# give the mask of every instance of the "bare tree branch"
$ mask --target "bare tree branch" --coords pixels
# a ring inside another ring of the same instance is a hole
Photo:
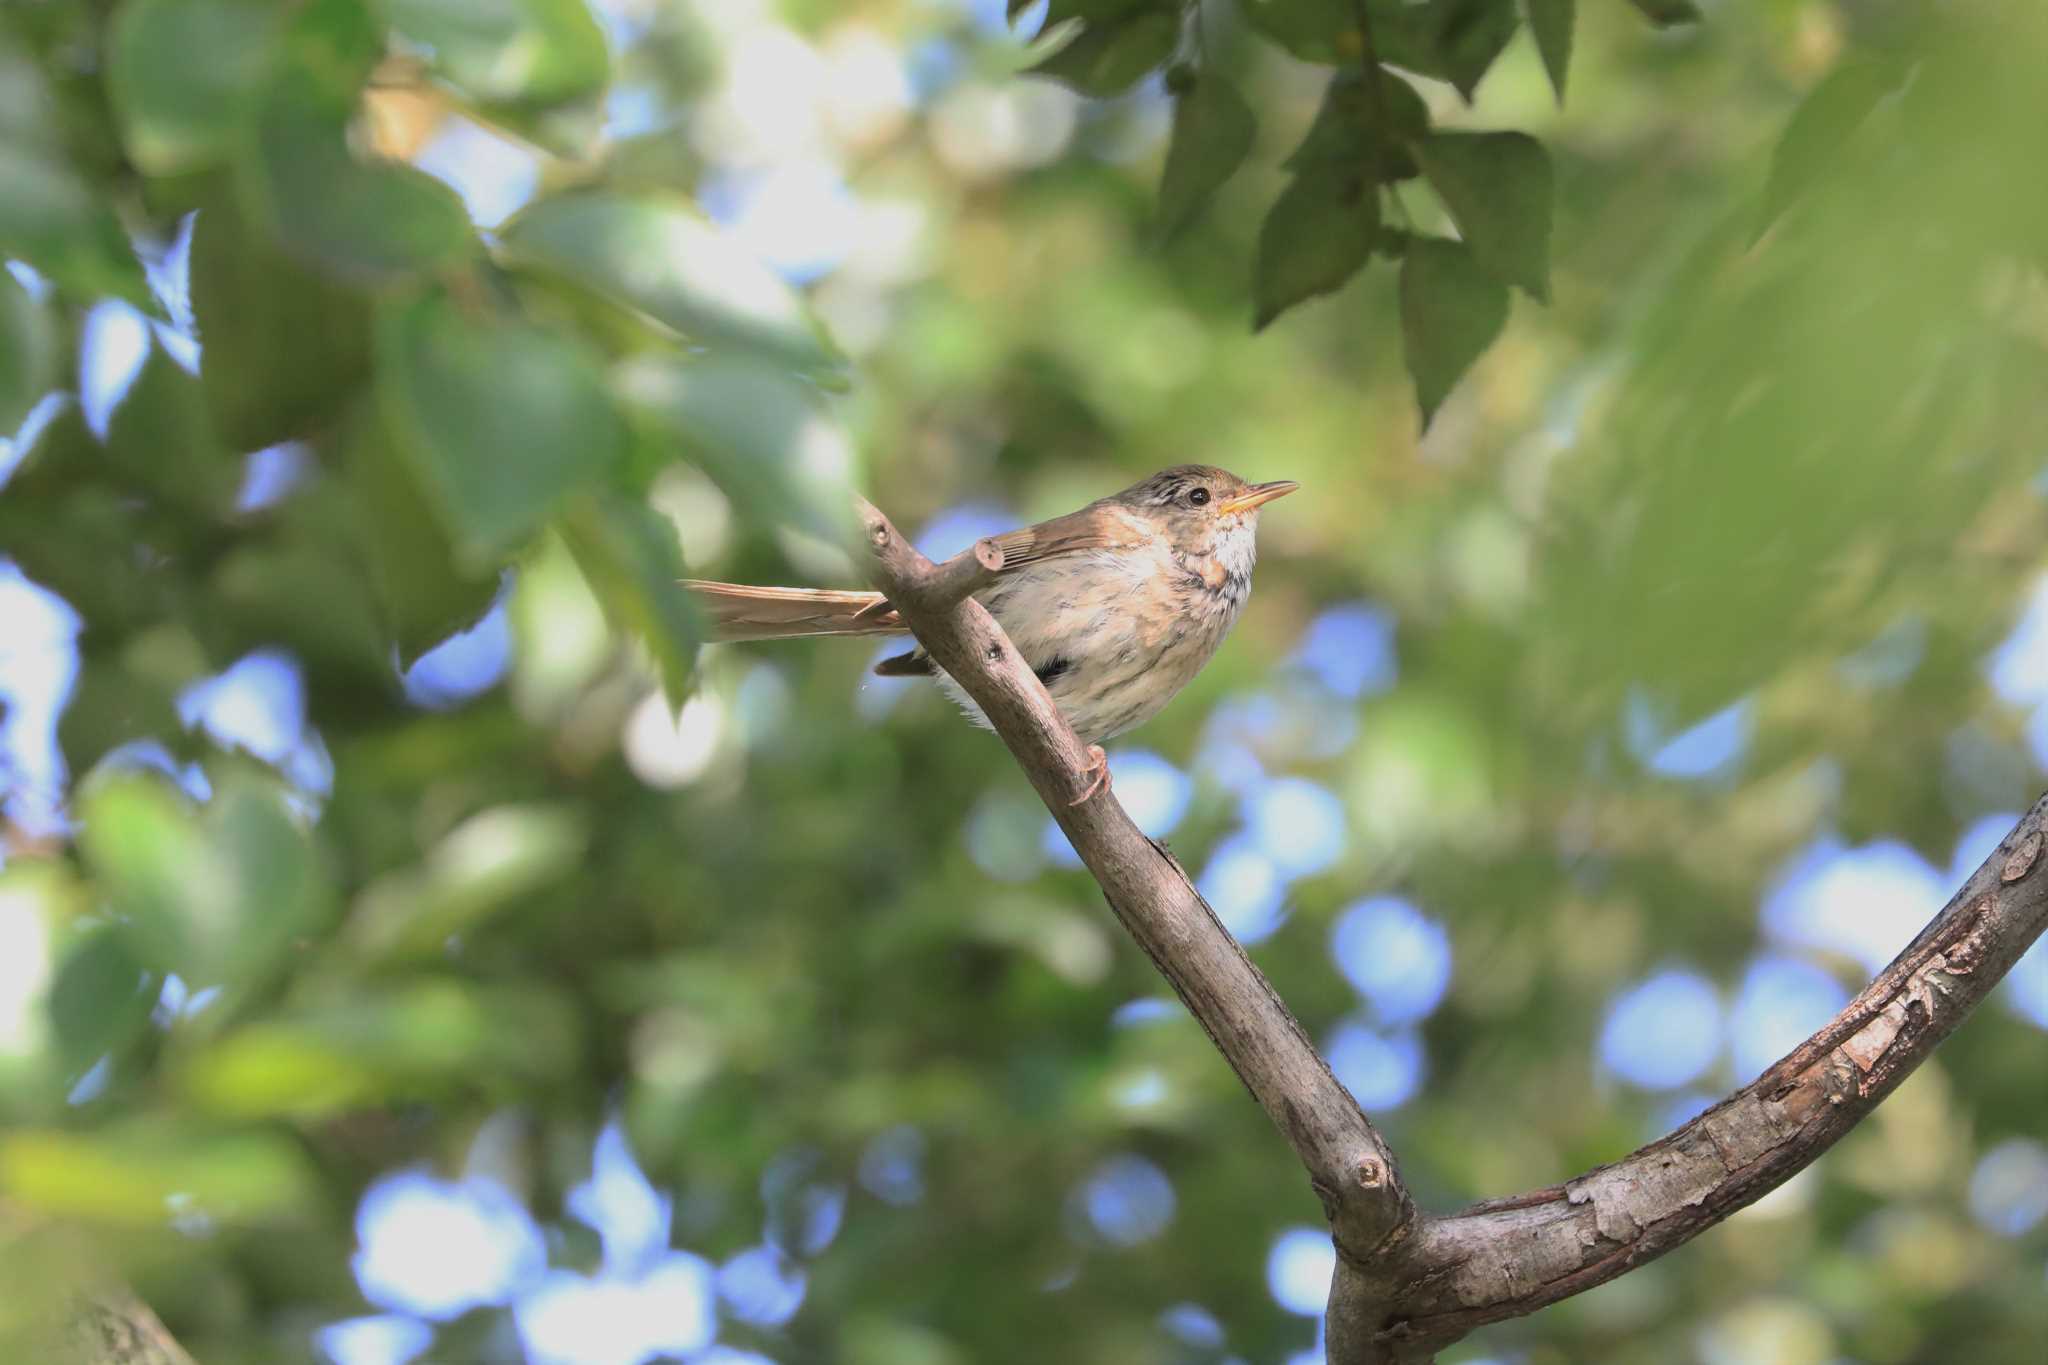
[[[1335,1362],[1423,1361],[1480,1325],[1523,1315],[1606,1282],[1684,1243],[1767,1193],[1810,1164],[1867,1115],[1979,1005],[2048,924],[2048,876],[2039,875],[2048,797],[2029,812],[1919,936],[1829,1023],[1751,1083],[1672,1133],[1622,1159],[1563,1184],[1437,1217],[1421,1215],[1390,1244],[1394,1253],[1368,1265],[1340,1264],[1332,1295],[1330,1359]],[[1337,1352],[1339,1304],[1346,1305],[1345,1355]]]
[[[2039,875],[2048,797],[2037,803],[1915,941],[1827,1025],[1754,1081],[1679,1129],[1624,1158],[1565,1183],[1434,1217],[1415,1208],[1385,1141],[1334,1077],[1273,989],[1201,898],[1176,860],[1142,834],[1107,793],[1070,806],[1084,786],[1085,749],[1003,631],[971,597],[1002,565],[981,546],[940,566],[914,551],[880,512],[863,502],[860,510],[876,560],[875,581],[932,658],[980,705],[1099,884],[1122,924],[1168,980],[1297,1153],[1325,1206],[1339,1254],[1325,1322],[1331,1365],[1418,1365],[1479,1326],[1527,1314],[1608,1281],[1690,1240],[1807,1167],[1861,1120],[1963,1021],[2048,925],[2048,876]]]
[[[70,1354],[77,1365],[196,1365],[191,1356],[183,1350],[148,1306],[124,1287],[83,1296],[77,1305],[71,1327]]]
[[[972,552],[940,567],[915,551],[878,510],[862,502],[859,508],[876,559],[874,580],[926,651],[981,707],[1101,887],[1114,913],[1178,994],[1299,1156],[1346,1255],[1369,1256],[1390,1232],[1413,1221],[1413,1208],[1387,1145],[1328,1067],[1265,978],[1216,918],[1176,860],[1138,830],[1109,792],[1070,805],[1085,788],[1086,750],[1032,671],[985,609],[968,595],[998,568]]]

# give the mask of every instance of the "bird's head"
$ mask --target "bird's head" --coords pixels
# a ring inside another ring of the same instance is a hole
[[[1110,499],[1149,521],[1179,552],[1189,555],[1230,555],[1237,550],[1249,558],[1261,506],[1293,491],[1300,485],[1288,479],[1252,484],[1225,470],[1208,465],[1182,465],[1163,470]]]

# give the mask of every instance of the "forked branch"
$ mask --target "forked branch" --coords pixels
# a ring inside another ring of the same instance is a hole
[[[984,711],[1102,889],[1114,913],[1178,994],[1301,1159],[1346,1254],[1364,1257],[1412,1217],[1413,1208],[1385,1142],[1327,1066],[1265,978],[1217,919],[1176,860],[1138,830],[1109,791],[1070,805],[1085,788],[1086,749],[1001,628],[970,594],[978,584],[976,570],[995,572],[974,551],[938,566],[916,551],[878,510],[863,502],[858,506],[875,559],[874,580],[926,651]]]
[[[2048,798],[2036,804],[1918,938],[1832,1021],[1753,1082],[1663,1139],[1566,1183],[1435,1217],[1415,1209],[1384,1140],[1333,1075],[1265,978],[1216,918],[1175,860],[1141,833],[1107,792],[1070,806],[1084,785],[1085,749],[996,622],[971,598],[1002,566],[987,544],[938,566],[909,546],[881,512],[861,503],[878,585],[932,658],[979,704],[1099,884],[1122,924],[1176,991],[1297,1153],[1325,1207],[1339,1254],[1326,1320],[1331,1365],[1416,1365],[1480,1326],[1528,1313],[1606,1282],[1682,1244],[1792,1177],[1860,1121],[1959,1025],[2048,926],[2048,876],[2040,873]]]

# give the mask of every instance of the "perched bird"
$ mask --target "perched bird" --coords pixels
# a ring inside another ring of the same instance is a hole
[[[1109,773],[1101,742],[1150,720],[1198,673],[1219,647],[1249,595],[1259,508],[1299,487],[1288,480],[1251,484],[1216,466],[1184,465],[1167,469],[1075,512],[992,538],[1004,561],[994,583],[974,595],[996,619],[1089,750],[1091,782],[1079,802],[1107,785]],[[714,620],[720,639],[745,640],[816,636],[905,634],[907,629],[879,592],[768,588],[688,579]],[[978,723],[987,723],[978,706],[918,648],[879,662],[878,675],[931,674]]]

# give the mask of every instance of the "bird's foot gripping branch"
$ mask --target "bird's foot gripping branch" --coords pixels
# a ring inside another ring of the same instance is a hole
[[[880,511],[863,502],[858,506],[874,558],[874,582],[928,654],[981,708],[1095,878],[1119,921],[1174,989],[1301,1160],[1330,1222],[1338,1254],[1326,1321],[1331,1365],[1416,1365],[1482,1325],[1526,1314],[1606,1282],[1686,1242],[1801,1171],[1865,1116],[1955,1029],[2048,925],[2048,874],[2041,870],[2047,798],[2035,805],[1925,930],[1835,1018],[1761,1076],[1674,1132],[1617,1161],[1560,1184],[1439,1216],[1414,1206],[1389,1145],[1334,1076],[1270,984],[1220,922],[1174,859],[1139,831],[1107,789],[1077,803],[1093,776],[1087,748],[1059,713],[1044,686],[973,595],[1002,569],[1001,551],[986,541],[939,565],[914,550]]]

